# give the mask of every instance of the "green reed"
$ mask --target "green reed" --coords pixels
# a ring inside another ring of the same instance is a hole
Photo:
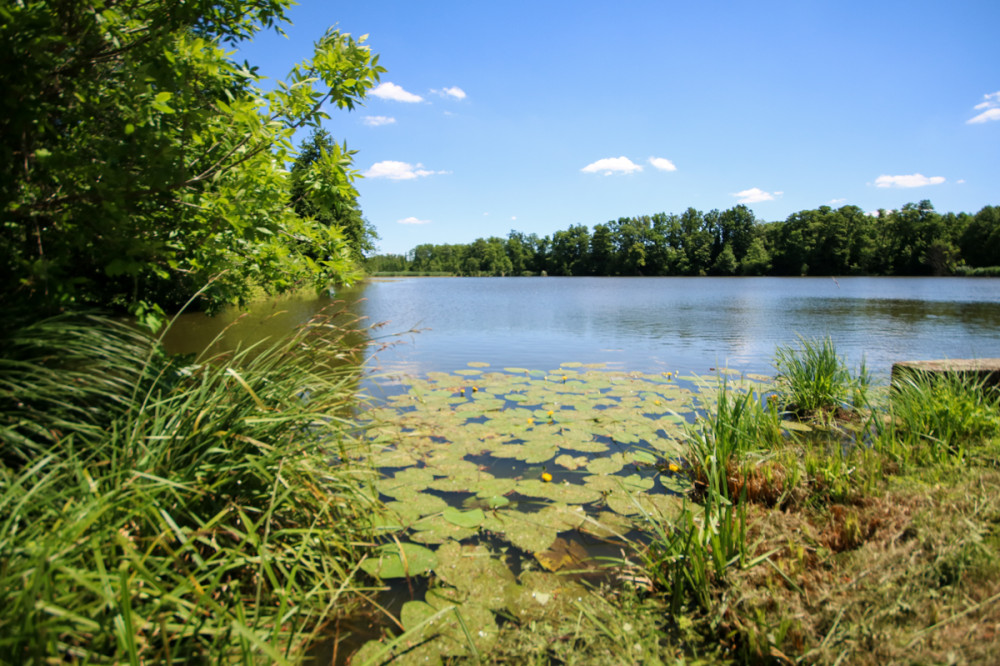
[[[57,661],[92,663],[293,662],[326,619],[349,608],[359,585],[355,576],[377,502],[369,486],[372,471],[352,461],[360,451],[349,417],[358,381],[357,350],[350,347],[351,334],[328,318],[317,318],[291,336],[274,344],[193,361],[166,357],[155,342],[121,324],[95,315],[65,316],[8,330],[0,389],[4,465],[0,469],[0,662],[30,664]]]
[[[950,462],[963,462],[971,451],[996,450],[996,438],[1000,437],[1000,390],[986,386],[983,380],[965,377],[958,373],[927,373],[914,370],[905,372],[893,380],[888,407],[888,416],[880,423],[875,448],[898,460],[918,464],[942,464]]]
[[[858,408],[864,407],[868,400],[872,379],[864,362],[860,365],[857,375],[853,374],[844,359],[838,355],[832,339],[828,336],[819,341],[800,338],[799,348],[780,346],[776,349],[774,364],[777,370],[781,396],[787,401],[791,410],[801,414],[813,414],[820,411],[829,411],[849,405]]]

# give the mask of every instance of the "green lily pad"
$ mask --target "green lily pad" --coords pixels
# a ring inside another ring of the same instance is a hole
[[[587,465],[589,461],[588,457],[582,456],[575,457],[566,454],[559,456],[555,459],[554,463],[571,471],[578,469]]]
[[[464,546],[454,542],[443,545],[438,550],[438,564],[435,569],[436,575],[444,582],[456,588],[464,593],[464,599],[491,609],[499,609],[504,607],[504,587],[515,580],[514,575],[493,552],[480,545],[472,545]]]
[[[410,538],[415,542],[427,544],[441,544],[451,541],[460,541],[471,537],[477,534],[478,530],[474,528],[460,526],[446,519],[443,514],[425,517],[412,524],[411,528],[413,532]]]
[[[403,604],[399,618],[405,629],[413,634],[412,640],[415,645],[428,640],[439,655],[451,657],[469,655],[471,651],[469,643],[470,639],[476,650],[488,651],[495,644],[497,635],[495,619],[489,610],[473,604],[444,606],[438,609],[423,601],[409,601]],[[494,631],[490,632],[483,631],[481,635],[472,628],[488,627],[492,623]],[[457,614],[462,616],[460,621]]]
[[[413,543],[403,542],[401,544],[393,543],[384,545],[378,548],[371,557],[361,562],[360,567],[367,573],[378,578],[386,579],[420,575],[432,570],[437,563],[437,557],[433,551],[425,547]]]
[[[567,483],[547,483],[537,479],[526,479],[519,482],[516,489],[518,493],[531,497],[543,498],[567,504],[584,504],[596,501],[602,496],[599,491],[586,486]]]
[[[580,530],[601,539],[624,538],[634,527],[632,521],[618,513],[603,511],[596,517],[587,517],[580,526]]]
[[[535,620],[539,621],[549,618],[562,618],[575,616],[578,611],[575,604],[584,601],[588,594],[587,590],[580,584],[564,576],[541,572],[526,572],[520,576],[520,583],[509,583],[504,591],[507,610],[522,624]]]
[[[515,546],[527,552],[532,553],[545,550],[554,542],[557,537],[558,529],[535,515],[512,510],[498,510],[487,516],[482,527],[501,536]]]
[[[484,512],[480,509],[475,509],[464,512],[449,506],[442,513],[442,517],[449,522],[460,527],[469,528],[476,528],[481,525],[485,518]]]
[[[587,470],[592,474],[604,475],[616,473],[623,469],[627,461],[625,457],[622,453],[618,452],[609,456],[593,459],[587,466]]]
[[[490,364],[486,362],[474,362],[476,361],[467,363],[468,366],[474,368],[485,368],[490,366]]]

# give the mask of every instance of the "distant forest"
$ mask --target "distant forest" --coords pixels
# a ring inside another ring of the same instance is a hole
[[[855,206],[800,211],[779,222],[761,222],[746,205],[703,213],[690,207],[681,215],[661,213],[648,216],[627,217],[594,226],[575,225],[546,237],[513,231],[506,237],[480,238],[469,244],[421,244],[405,255],[382,254],[367,258],[368,273],[438,273],[468,276],[554,275],[567,276],[613,276],[766,275],[785,276],[818,275],[1000,275],[1000,207],[988,206],[976,213],[938,213],[927,200],[871,215]]]

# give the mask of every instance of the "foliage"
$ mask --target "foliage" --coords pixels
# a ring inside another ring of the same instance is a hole
[[[300,127],[319,125],[326,107],[353,109],[384,70],[361,40],[331,29],[315,44],[315,56],[295,66],[285,80],[267,90],[254,67],[234,61],[231,49],[263,29],[279,27],[291,0],[217,0],[79,3],[66,0],[28,0],[0,8],[0,59],[9,64],[1,74],[5,93],[0,110],[0,276],[6,296],[60,304],[72,303],[124,307],[141,314],[180,304],[215,277],[205,295],[207,308],[243,299],[255,288],[277,291],[351,278],[350,245],[341,230],[297,215],[290,205],[290,179],[285,167],[293,155],[292,137]],[[351,153],[338,151],[321,160],[328,197],[351,197]]]
[[[689,207],[681,215],[661,213],[613,220],[590,228],[579,224],[545,237],[513,231],[504,239],[494,237],[469,244],[419,245],[406,255],[404,267],[394,258],[392,272],[444,272],[459,275],[520,275],[524,274],[657,276],[664,275],[926,275],[976,274],[977,269],[1000,264],[1000,209],[988,206],[976,214],[938,214],[928,200],[904,205],[899,211],[880,211],[874,216],[855,206],[828,207],[792,213],[785,221],[763,223],[745,205],[704,213]],[[495,245],[502,244],[511,262],[510,268],[483,255],[487,247],[496,257]],[[370,266],[383,264],[376,256]]]
[[[848,405],[858,408],[864,407],[871,379],[863,360],[856,376],[851,371],[842,357],[838,356],[832,339],[828,336],[820,340],[808,340],[800,337],[800,348],[780,346],[775,350],[775,366],[778,371],[779,392],[789,405],[790,409],[800,414],[814,414],[818,412],[835,410]]]
[[[992,439],[1000,436],[1000,392],[995,388],[986,386],[983,379],[969,379],[958,373],[931,373],[914,370],[906,370],[893,380],[887,418],[882,422],[876,443],[876,447],[900,460],[922,464],[963,463],[969,451],[980,448]]]
[[[376,501],[367,489],[368,470],[349,461],[357,454],[346,417],[356,390],[355,352],[341,343],[347,330],[323,317],[273,345],[191,361],[164,358],[154,342],[117,323],[94,316],[58,318],[27,325],[10,336],[20,341],[18,361],[3,368],[8,387],[41,383],[40,389],[6,394],[3,399],[4,461],[0,476],[0,662],[34,664],[62,661],[89,663],[213,663],[229,661],[283,663],[294,662],[324,620],[351,607],[357,566],[363,555],[356,545],[370,539]],[[57,408],[58,386],[52,383],[61,370],[70,380],[62,384],[66,407]],[[42,415],[37,428],[27,428],[20,417]],[[108,371],[109,354],[114,354],[115,369]]]
[[[357,151],[348,151],[345,145],[338,145],[325,130],[315,128],[309,138],[302,144],[291,168],[291,192],[293,209],[302,218],[312,218],[326,226],[339,228],[349,246],[352,257],[356,262],[362,261],[365,255],[375,249],[374,242],[378,237],[372,225],[363,218],[357,199],[357,194],[341,165],[344,156],[352,156]]]

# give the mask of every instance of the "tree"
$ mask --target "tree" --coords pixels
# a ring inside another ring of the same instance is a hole
[[[293,155],[292,137],[300,127],[319,127],[326,107],[353,109],[384,71],[363,41],[331,29],[316,43],[313,57],[295,66],[286,79],[266,92],[254,67],[233,61],[231,48],[262,30],[281,26],[292,0],[94,0],[26,0],[0,8],[0,55],[4,95],[0,99],[0,277],[5,295],[60,305],[91,303],[126,307],[139,313],[158,306],[174,307],[204,285],[207,308],[245,299],[256,287],[275,292],[307,284],[319,286],[351,276],[349,241],[339,229],[298,215],[290,205],[290,179],[286,169]],[[340,152],[323,160],[330,181],[347,198],[353,176],[350,153]]]
[[[367,254],[374,250],[378,236],[372,225],[364,219],[357,199],[358,195],[350,179],[340,166],[343,154],[354,155],[354,151],[347,151],[346,145],[340,147],[324,129],[314,129],[311,135],[302,145],[291,169],[291,200],[294,211],[302,218],[312,218],[328,227],[336,227],[341,231],[350,249],[352,257],[356,262],[361,262]]]

